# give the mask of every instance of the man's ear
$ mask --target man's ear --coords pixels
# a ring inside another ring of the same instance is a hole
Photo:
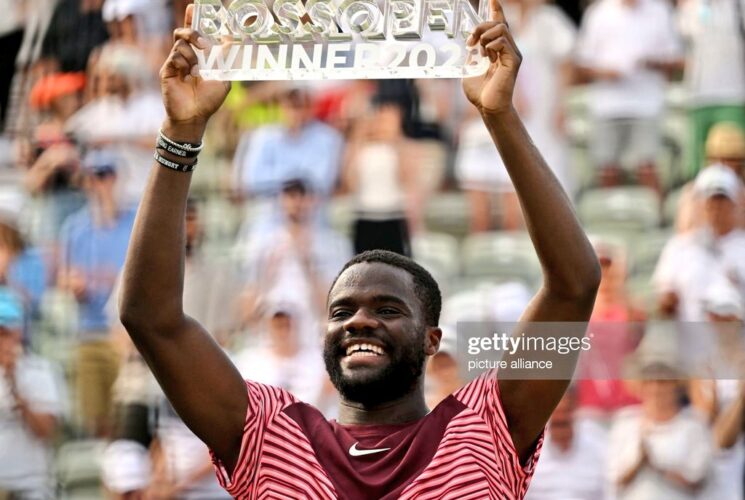
[[[442,330],[438,327],[427,327],[425,338],[425,352],[427,356],[431,356],[435,355],[438,351],[442,336]]]

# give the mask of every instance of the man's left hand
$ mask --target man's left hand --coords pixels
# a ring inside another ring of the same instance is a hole
[[[513,94],[517,76],[522,60],[522,56],[509,29],[503,10],[498,0],[490,0],[491,20],[480,24],[476,27],[466,43],[470,46],[479,46],[479,50],[489,58],[491,64],[485,74],[463,79],[464,92],[471,103],[484,115],[500,114],[513,109]]]

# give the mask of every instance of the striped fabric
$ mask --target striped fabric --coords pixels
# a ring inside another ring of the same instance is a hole
[[[398,499],[491,499],[510,500],[523,498],[538,459],[543,437],[538,442],[535,452],[525,467],[521,465],[507,428],[507,421],[501,405],[496,378],[492,375],[478,378],[454,394],[459,410],[448,422],[432,458],[423,470],[406,484]],[[314,432],[302,428],[285,410],[298,403],[295,398],[284,390],[248,381],[249,405],[239,459],[232,476],[213,454],[213,459],[220,484],[234,497],[240,499],[317,499],[360,498],[358,493],[337,490],[334,485],[339,484],[321,465],[314,451]],[[401,459],[415,455],[416,450],[409,450]],[[346,448],[339,444],[340,453],[346,453]],[[371,485],[380,478],[370,478]],[[418,432],[422,432],[427,428],[420,426]]]

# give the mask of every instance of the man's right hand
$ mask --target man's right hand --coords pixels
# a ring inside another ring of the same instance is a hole
[[[186,27],[174,31],[174,45],[170,54],[160,71],[161,89],[167,117],[164,133],[173,139],[186,142],[199,143],[210,118],[222,105],[231,87],[230,82],[216,81],[207,81],[198,76],[198,61],[194,48],[207,49],[209,43],[190,27],[193,13],[193,5],[189,5],[186,14]]]

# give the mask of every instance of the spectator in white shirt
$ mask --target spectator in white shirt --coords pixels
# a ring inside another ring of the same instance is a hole
[[[612,427],[608,449],[608,470],[610,487],[618,500],[690,500],[699,498],[699,494],[712,475],[713,439],[704,421],[697,414],[680,406],[682,387],[676,359],[671,350],[653,344],[648,336],[634,357],[634,377],[638,379],[641,406],[622,409]]]
[[[52,365],[44,359],[26,353],[22,347],[23,307],[20,299],[7,288],[1,288],[0,293],[0,497],[7,498],[36,499],[52,498],[53,486],[51,460],[53,439],[63,412],[60,380]]]
[[[705,345],[696,350],[707,353],[705,365],[715,380],[692,380],[689,389],[690,401],[706,418],[713,432],[716,446],[714,457],[714,478],[707,486],[702,498],[712,498],[732,500],[743,500],[742,472],[745,465],[745,450],[742,437],[745,396],[745,385],[742,380],[745,357],[743,330],[743,320],[745,316],[743,297],[731,283],[723,280],[708,288],[704,302],[710,331],[697,334],[705,339]]]
[[[606,434],[599,425],[594,425],[590,422],[578,422],[575,415],[576,405],[576,395],[571,389],[560,402],[548,423],[548,437],[544,444],[540,460],[526,496],[526,500],[598,500],[604,497],[605,482]]]
[[[703,165],[704,143],[710,128],[718,122],[725,120],[735,122],[745,130],[745,0],[682,0],[679,4],[679,26],[688,46],[687,62],[685,75],[691,124],[690,151],[690,172],[695,174]]]
[[[588,7],[583,19],[577,49],[579,75],[581,79],[592,84],[588,104],[593,125],[590,140],[590,153],[595,166],[600,169],[600,182],[606,186],[620,183],[623,164],[635,171],[639,182],[659,190],[655,167],[655,163],[660,145],[660,120],[664,106],[666,79],[682,67],[679,41],[674,28],[672,8],[664,0],[599,0]]]
[[[694,192],[704,200],[704,211],[705,224],[698,230],[673,237],[664,248],[653,277],[653,281],[658,299],[658,307],[663,314],[676,317],[682,321],[705,321],[704,306],[704,295],[708,287],[720,279],[728,279],[745,295],[745,232],[738,227],[739,217],[738,204],[744,185],[731,169],[722,165],[713,165],[702,170],[694,183]]]
[[[318,195],[312,189],[310,182],[304,179],[290,179],[282,185],[279,200],[282,224],[265,234],[255,233],[254,237],[238,244],[239,257],[246,269],[246,289],[243,295],[243,312],[248,323],[256,318],[254,314],[263,303],[281,303],[288,302],[299,305],[300,323],[306,325],[315,324],[324,312],[326,294],[331,283],[341,267],[352,255],[351,244],[346,238],[331,230],[313,222],[313,216]]]
[[[244,378],[249,379],[288,390],[301,401],[325,410],[333,406],[332,401],[328,396],[333,393],[329,384],[320,349],[321,332],[301,322],[296,304],[285,302],[269,304],[266,309],[257,344],[248,347],[236,355],[235,364]]]

